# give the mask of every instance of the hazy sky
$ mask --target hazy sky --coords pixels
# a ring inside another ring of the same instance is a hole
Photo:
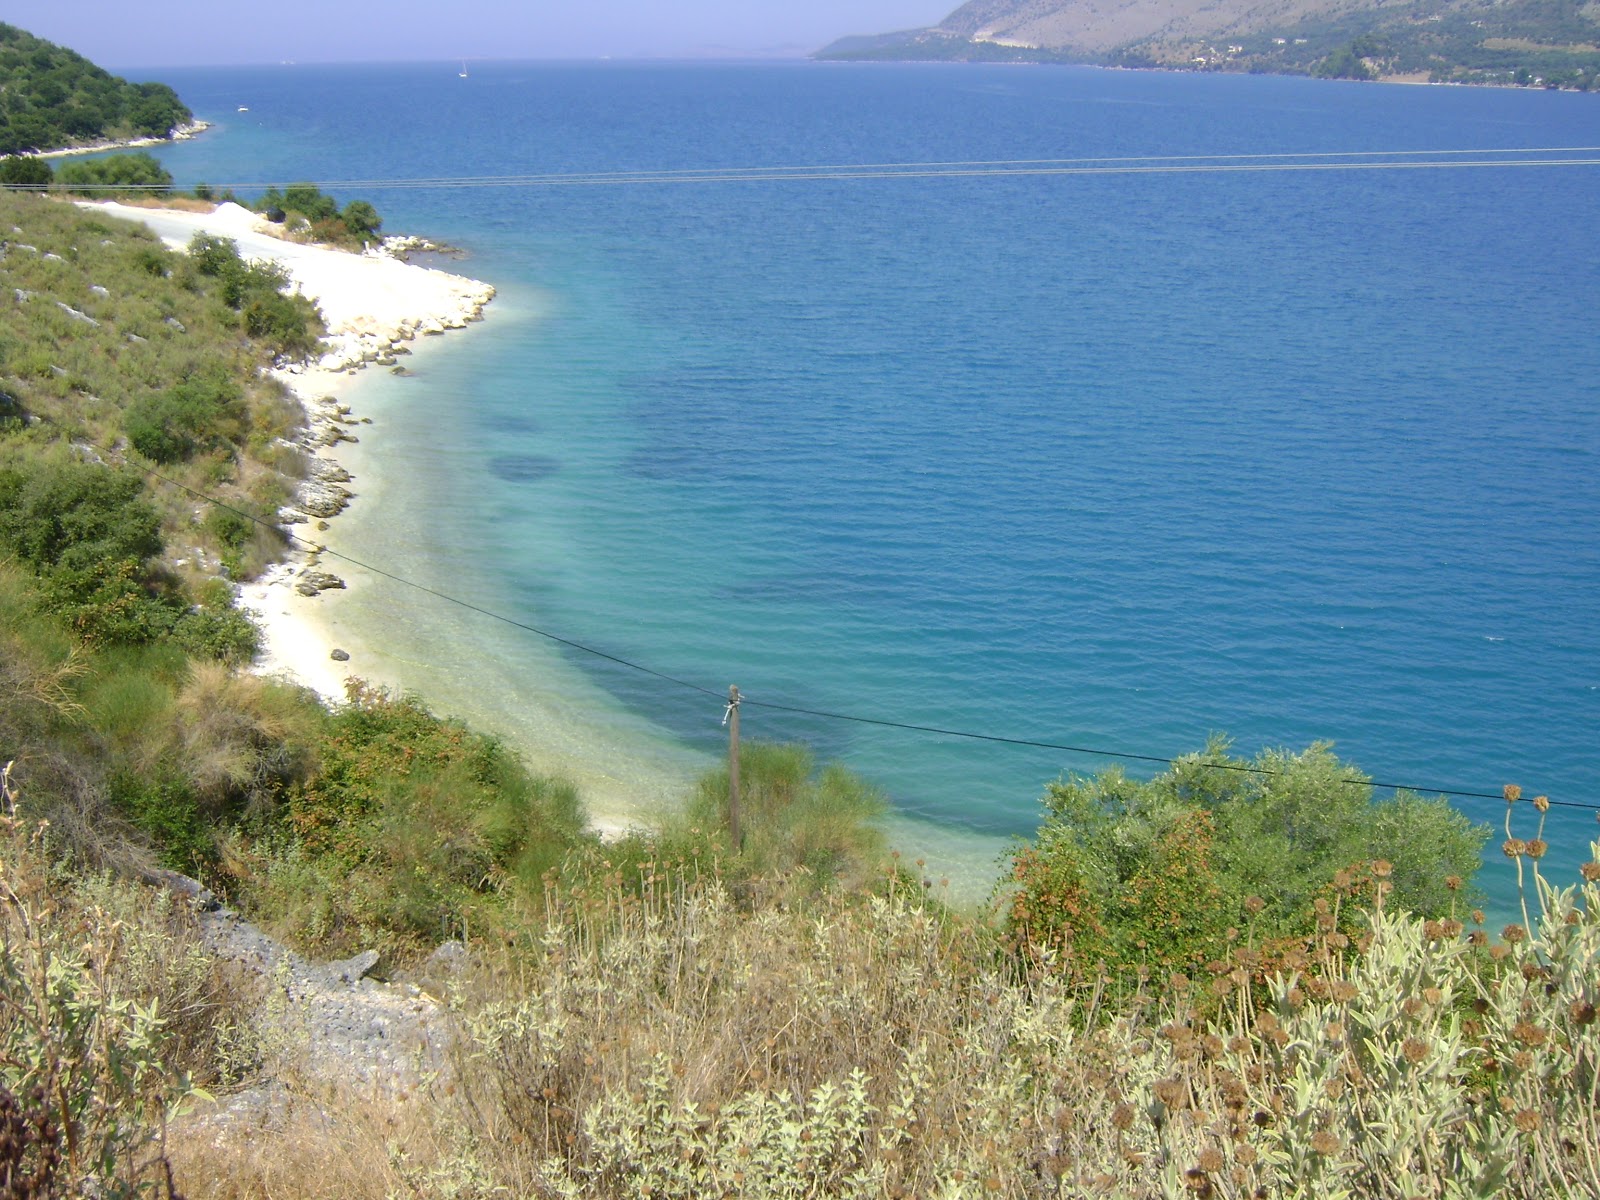
[[[756,54],[809,52],[845,34],[883,32],[935,24],[961,0],[645,0],[279,0],[7,0],[0,7],[0,20],[77,51],[100,65],[113,68],[246,63],[514,58],[677,57],[724,51]]]

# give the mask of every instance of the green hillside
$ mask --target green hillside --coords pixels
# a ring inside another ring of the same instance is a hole
[[[110,140],[162,138],[193,119],[193,115],[169,86],[158,83],[131,83],[109,73],[69,49],[47,42],[11,25],[0,23],[0,155],[59,149]]]

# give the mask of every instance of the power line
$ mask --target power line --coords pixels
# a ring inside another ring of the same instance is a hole
[[[1106,156],[1100,157],[932,161],[851,164],[790,164],[696,168],[670,168],[559,173],[326,180],[317,185],[326,189],[397,190],[454,190],[591,186],[627,186],[699,183],[814,181],[907,178],[1158,174],[1548,167],[1597,166],[1600,157],[1493,157],[1513,155],[1600,155],[1600,146],[1477,149],[1279,152],[1251,154]],[[216,190],[261,190],[292,187],[294,181],[238,181],[209,185]],[[82,184],[73,190],[167,192],[168,185]],[[0,185],[12,190],[37,190],[36,185]]]
[[[313,550],[464,609],[569,648],[725,703],[725,694],[524,622],[323,546],[282,529],[275,524],[171,478],[151,468],[140,468],[150,477]],[[1066,753],[1175,767],[1181,759],[1162,756],[995,735],[816,709],[751,698],[741,689],[741,702],[772,711],[1015,747],[1052,750]],[[1505,800],[1502,794],[1346,777],[1338,782],[1387,790],[1425,793],[1462,799]],[[1283,774],[1268,768],[1239,763],[1211,762],[1204,764],[1217,769],[1269,777]],[[1550,806],[1600,812],[1600,805],[1550,799]]]

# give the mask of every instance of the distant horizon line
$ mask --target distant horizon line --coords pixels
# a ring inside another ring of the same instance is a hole
[[[413,65],[485,65],[531,63],[595,64],[602,63],[796,62],[803,63],[826,61],[812,58],[824,47],[810,49],[788,48],[765,50],[712,49],[658,54],[608,54],[529,56],[478,56],[468,55],[349,59],[288,59],[245,61],[162,63],[101,63],[103,69],[114,72],[197,69],[326,66],[366,67]],[[830,65],[858,65],[834,63]]]

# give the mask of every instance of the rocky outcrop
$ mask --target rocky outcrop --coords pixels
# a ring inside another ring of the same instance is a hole
[[[201,941],[207,951],[263,985],[256,1020],[267,1026],[268,1041],[289,1044],[298,1069],[336,1083],[358,1081],[394,1088],[413,1086],[425,1077],[435,1079],[451,1070],[448,1051],[452,1037],[447,1011],[438,1001],[413,983],[383,981],[381,957],[376,950],[366,950],[348,959],[318,963],[297,954],[223,904],[197,881],[173,872],[159,872],[159,882],[187,899],[194,910]]]
[[[482,318],[484,309],[496,293],[491,285],[471,280],[461,280],[466,287],[459,289],[453,309],[421,318],[404,318],[395,323],[372,317],[354,319],[329,332],[323,341],[323,354],[315,365],[328,370],[352,370],[371,364],[393,365],[396,355],[407,352],[407,343],[421,337],[441,335],[447,330],[463,328]]]

